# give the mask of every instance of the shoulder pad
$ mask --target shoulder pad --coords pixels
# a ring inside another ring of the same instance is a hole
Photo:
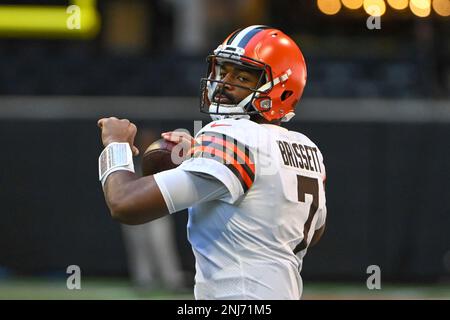
[[[214,121],[208,124],[201,129],[196,136],[196,137],[206,132],[213,132],[223,134],[238,141],[251,147],[256,147],[258,139],[258,133],[261,129],[260,125],[252,121],[245,119],[221,119],[223,120]]]

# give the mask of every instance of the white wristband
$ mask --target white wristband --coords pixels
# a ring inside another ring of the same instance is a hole
[[[107,178],[110,174],[116,171],[122,170],[129,171],[135,173],[134,166],[132,156],[132,152],[129,143],[123,143],[113,142],[108,145],[102,152],[99,157],[98,161],[99,171],[99,179],[104,187]]]

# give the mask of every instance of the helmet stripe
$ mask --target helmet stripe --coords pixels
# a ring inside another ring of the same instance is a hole
[[[230,37],[229,35],[229,38],[226,44],[229,45],[230,45],[235,38],[242,29],[240,29],[236,30]]]
[[[231,43],[231,46],[237,47],[244,48],[252,37],[260,31],[267,28],[266,26],[260,25],[255,25],[246,28],[241,31],[237,34],[236,35]]]
[[[267,29],[270,27],[263,26],[258,27],[260,28],[254,29],[246,34],[243,39],[242,39],[238,45],[238,47],[245,48],[250,41],[256,34],[265,29]]]

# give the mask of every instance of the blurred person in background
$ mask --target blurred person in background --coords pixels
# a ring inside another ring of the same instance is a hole
[[[98,121],[105,149],[99,157],[99,171],[106,201],[114,218],[126,224],[141,224],[189,208],[188,235],[196,260],[195,299],[301,299],[303,284],[300,274],[304,257],[309,247],[318,242],[324,232],[326,216],[325,183],[326,177],[322,154],[317,146],[306,135],[280,127],[281,123],[289,121],[295,114],[295,107],[302,95],[306,82],[306,65],[302,54],[296,43],[281,31],[265,26],[255,25],[232,32],[208,58],[208,76],[201,81],[201,111],[209,114],[214,121],[203,127],[196,135],[195,140],[186,133],[172,132],[161,134],[165,139],[185,144],[191,157],[183,162],[179,167],[142,178],[135,174],[132,165],[132,155],[138,153],[133,141],[137,131],[136,125],[125,119],[103,118]],[[123,161],[108,163],[105,158],[123,157]]]
[[[138,290],[145,292],[161,289],[177,292],[181,292],[186,290],[186,284],[184,274],[182,269],[174,234],[175,229],[173,217],[168,215],[160,219],[144,224],[134,226],[122,224],[123,235],[128,261],[128,267],[130,276],[133,283]],[[144,150],[154,141],[156,137],[153,131],[145,129],[139,131],[136,141],[139,149]],[[138,172],[140,171],[140,161],[135,161]]]

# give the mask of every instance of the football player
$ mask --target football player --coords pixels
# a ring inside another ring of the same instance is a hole
[[[294,116],[295,106],[300,99],[306,82],[306,66],[302,53],[294,41],[281,31],[265,26],[256,25],[235,31],[208,57],[209,66],[206,78],[202,79],[201,111],[209,113],[214,121],[203,127],[193,139],[185,133],[170,132],[162,134],[165,139],[190,145],[189,157],[177,168],[141,178],[134,174],[131,157],[138,152],[133,143],[137,128],[127,120],[114,118],[100,119],[98,124],[102,131],[102,138],[105,148],[99,159],[99,172],[105,195],[112,217],[123,223],[141,224],[189,207],[188,235],[196,260],[195,299],[300,299],[303,286],[300,274],[303,259],[308,249],[319,240],[324,230],[326,217],[325,182],[325,169],[322,155],[316,144],[303,134],[279,126]]]

